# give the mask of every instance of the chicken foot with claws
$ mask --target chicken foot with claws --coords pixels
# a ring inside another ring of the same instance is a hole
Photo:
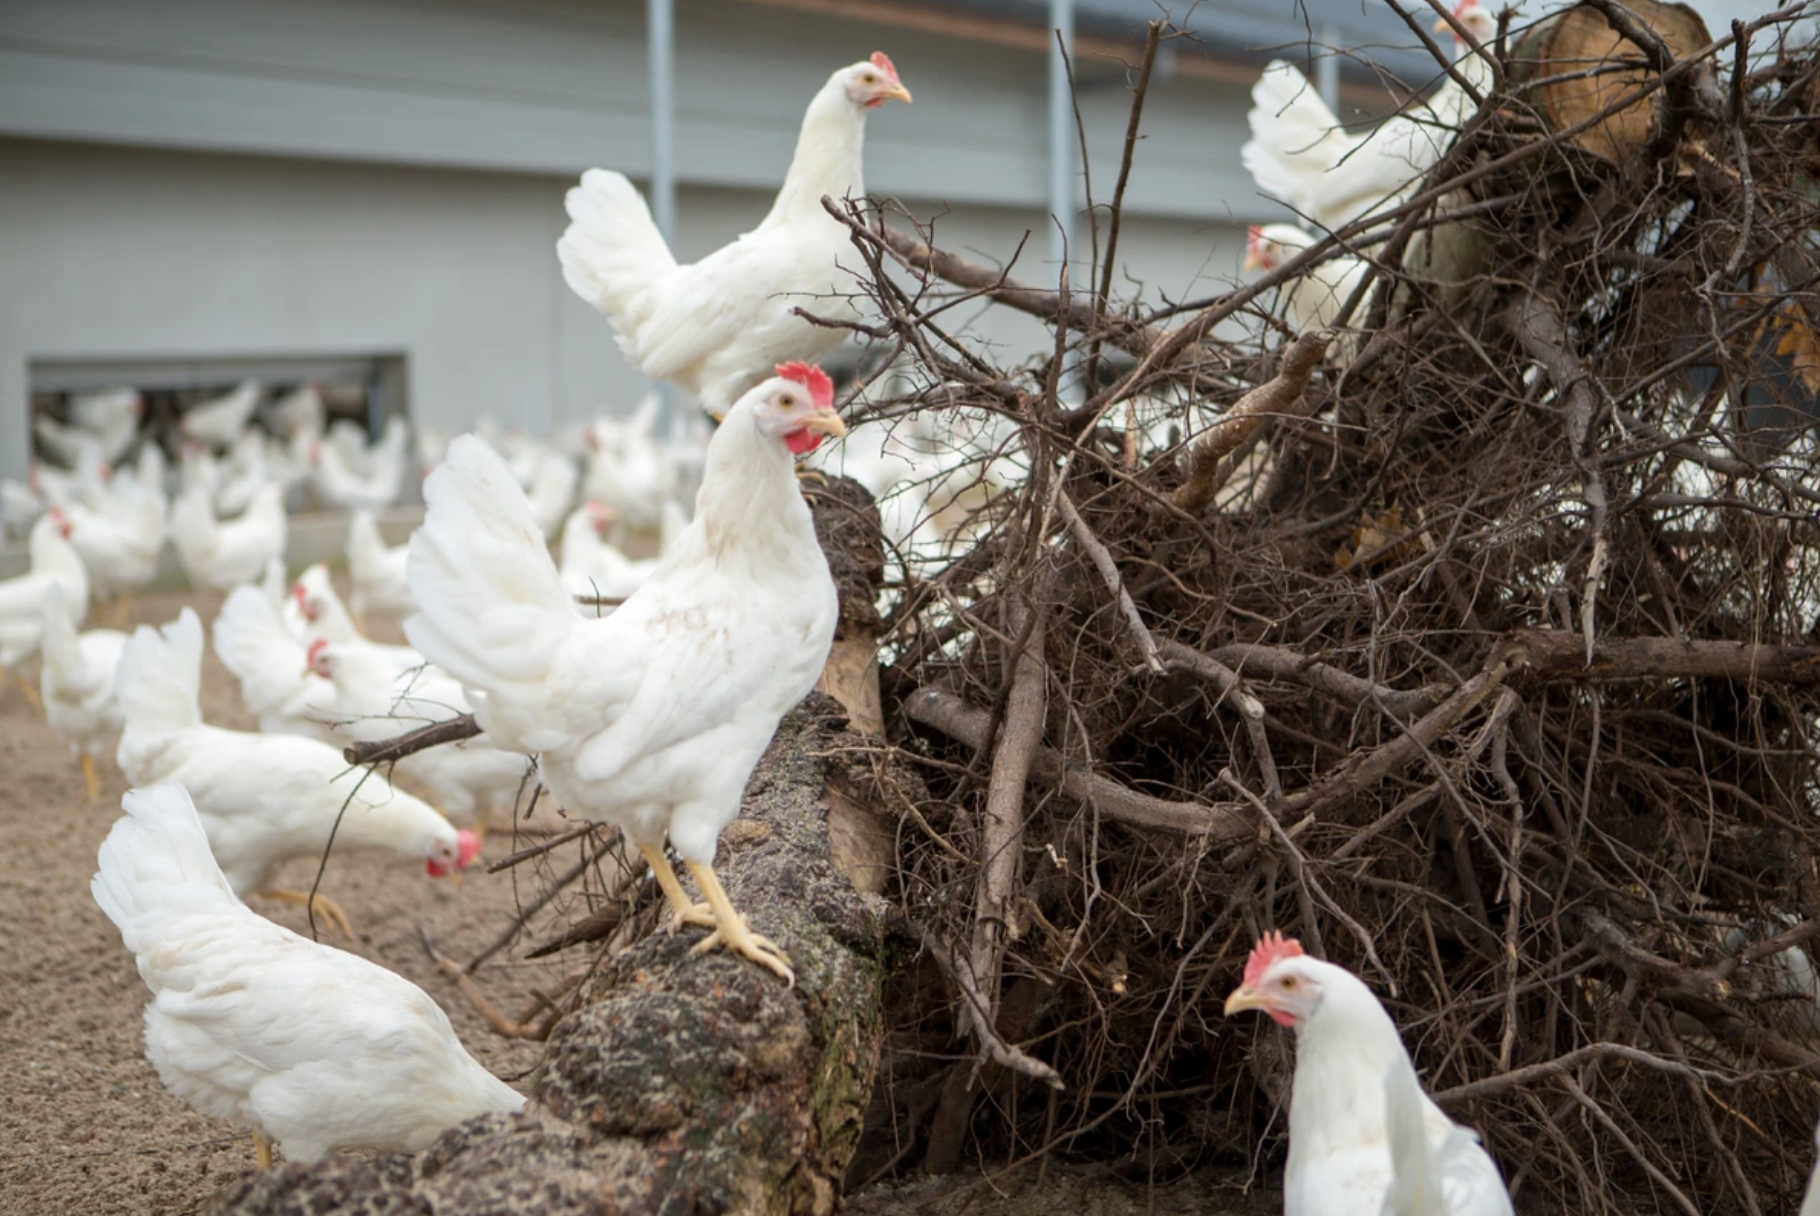
[[[770,970],[784,980],[787,986],[794,986],[794,973],[787,954],[767,938],[752,932],[744,917],[736,910],[711,866],[687,860],[687,865],[697,880],[716,922],[715,930],[693,948],[693,953],[700,954],[719,946],[725,947]]]

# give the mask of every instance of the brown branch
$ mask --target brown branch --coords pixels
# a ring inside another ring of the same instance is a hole
[[[1401,690],[1377,684],[1291,649],[1256,643],[1236,643],[1206,653],[1208,657],[1233,669],[1236,673],[1296,682],[1354,706],[1375,704],[1397,718],[1416,717],[1429,711],[1451,693],[1446,685],[1435,684],[1412,690]]]
[[[1564,630],[1520,631],[1509,636],[1511,644],[1522,649],[1526,663],[1523,679],[1553,682],[1580,680],[1599,682],[1646,679],[1710,678],[1807,686],[1820,685],[1820,647],[1707,640],[1691,641],[1668,637],[1602,638],[1595,645],[1591,663],[1587,665],[1579,637]]]
[[[1060,292],[1039,288],[1010,277],[1006,272],[979,265],[925,243],[920,237],[887,227],[882,229],[884,244],[913,267],[933,273],[946,281],[1016,309],[1047,320],[1064,322],[1069,327],[1089,334],[1101,328],[1094,305],[1064,301]],[[1164,335],[1153,328],[1116,320],[1102,336],[1107,341],[1140,357],[1154,348]]]
[[[1254,817],[1246,805],[1235,803],[1174,802],[1141,793],[1069,761],[1051,749],[1039,748],[1032,760],[1032,775],[1076,800],[1090,804],[1105,817],[1136,826],[1203,836],[1214,842],[1247,838],[1254,832]],[[926,687],[915,690],[904,702],[903,711],[911,721],[932,728],[977,751],[985,744],[991,716],[988,710],[972,705],[956,694],[941,689]]]
[[[1170,497],[1171,505],[1190,514],[1198,514],[1210,503],[1217,488],[1214,478],[1221,458],[1249,439],[1268,418],[1292,413],[1333,337],[1331,332],[1319,331],[1300,334],[1284,353],[1281,368],[1272,379],[1250,390],[1190,447],[1188,454],[1188,478]]]
[[[1144,622],[1122,580],[1115,562],[1106,546],[1096,537],[1065,491],[1058,494],[1057,507],[1070,526],[1077,543],[1088,556],[1117,602],[1147,667],[1154,672],[1161,672],[1163,667],[1158,655],[1158,645]]]
[[[964,1017],[984,1044],[997,1020],[1003,950],[1012,930],[1009,911],[1019,892],[1025,820],[1024,796],[1034,757],[1041,744],[1046,716],[1048,675],[1045,664],[1046,604],[1030,604],[1025,597],[1014,593],[1007,599],[1008,630],[1023,643],[1009,659],[1012,671],[1002,734],[993,755],[980,838],[981,855],[976,891],[974,926],[966,967],[984,997],[983,1006],[964,1009]]]
[[[1452,1106],[1498,1094],[1555,1076],[1577,1071],[1585,1064],[1605,1058],[1616,1058],[1671,1074],[1692,1077],[1709,1084],[1729,1086],[1739,1084],[1741,1079],[1723,1073],[1691,1067],[1633,1047],[1611,1042],[1600,1042],[1581,1047],[1550,1060],[1513,1069],[1495,1076],[1459,1085],[1432,1095],[1434,1101],[1441,1106]]]
[[[388,739],[352,743],[343,750],[344,758],[349,765],[362,766],[392,762],[441,744],[456,742],[479,736],[482,732],[471,712],[446,721],[433,723]]]

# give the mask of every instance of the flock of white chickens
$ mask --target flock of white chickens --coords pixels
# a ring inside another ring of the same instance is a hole
[[[275,1143],[300,1162],[352,1147],[418,1152],[455,1121],[525,1103],[468,1055],[431,997],[383,968],[272,925],[241,902],[250,895],[296,900],[351,933],[333,902],[273,887],[281,862],[352,847],[390,852],[444,876],[472,862],[487,813],[512,804],[530,773],[568,815],[618,827],[649,863],[679,924],[709,929],[697,949],[725,948],[792,982],[789,956],[735,911],[712,866],[717,842],[779,720],[817,681],[834,635],[835,593],[795,474],[797,460],[846,431],[817,360],[843,337],[790,311],[810,297],[823,315],[854,309],[837,263],[848,242],[819,199],[863,194],[859,157],[867,114],[910,94],[883,53],[837,71],[811,102],[784,186],[761,226],[697,264],[678,265],[625,177],[592,169],[567,199],[572,223],[557,249],[569,284],[609,316],[624,352],[649,375],[694,391],[722,422],[709,441],[658,441],[654,407],[579,431],[570,450],[497,429],[424,453],[426,517],[405,548],[387,548],[371,513],[401,498],[407,455],[402,424],[375,442],[329,429],[307,391],[278,403],[279,430],[252,428],[256,385],[183,415],[186,448],[170,510],[158,447],[106,475],[134,440],[139,400],[127,392],[83,399],[39,438],[71,468],[9,490],[8,509],[31,514],[31,573],[0,585],[0,662],[13,666],[41,649],[44,711],[86,767],[111,744],[133,791],[101,852],[93,889],[152,991],[145,1049],[167,1086],[203,1111],[253,1131],[262,1166]],[[1493,1216],[1513,1210],[1495,1163],[1424,1095],[1395,1025],[1361,980],[1267,934],[1225,1010],[1258,1009],[1299,1036],[1284,1209],[1292,1216]],[[1427,106],[1361,137],[1345,134],[1292,67],[1272,63],[1259,83],[1246,161],[1263,187],[1327,230],[1400,196],[1435,158],[1468,105],[1451,82]],[[203,722],[196,698],[205,636],[193,610],[157,630],[76,632],[92,596],[121,596],[151,578],[167,536],[195,585],[227,590],[212,639],[261,729],[235,733]],[[878,496],[917,478],[929,487],[886,530],[912,546],[930,517],[965,508],[969,486],[944,485],[933,438],[910,430],[849,437],[828,467],[854,475]],[[343,605],[322,566],[285,579],[286,500],[304,485],[323,502],[355,510],[348,545],[353,604]],[[472,711],[482,736],[405,757],[391,780],[346,766],[339,747]],[[1343,280],[1291,301],[1295,325],[1321,325],[1348,291]],[[1254,231],[1250,257],[1258,265],[1312,241],[1299,227]],[[408,648],[370,642],[359,622],[374,613],[404,613]],[[637,562],[622,551],[629,532],[661,532],[660,556]],[[1479,40],[1491,32],[1477,0],[1462,0],[1455,17]],[[686,893],[668,851],[685,862],[704,902]]]

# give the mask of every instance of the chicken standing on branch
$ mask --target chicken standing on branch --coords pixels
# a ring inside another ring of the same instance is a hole
[[[1472,111],[1472,96],[1451,75],[1426,102],[1419,99],[1363,136],[1348,133],[1300,70],[1283,60],[1270,61],[1252,90],[1253,106],[1247,117],[1253,137],[1241,148],[1241,161],[1263,192],[1283,201],[1322,231],[1331,231],[1405,197],[1439,158]],[[1460,43],[1450,24],[1438,21],[1436,29],[1454,35],[1458,50],[1457,71],[1482,94],[1492,75],[1486,56]],[[1453,14],[1481,45],[1489,43],[1496,32],[1496,19],[1479,0],[1460,0]]]
[[[484,1113],[518,1111],[525,1100],[466,1052],[441,1008],[415,984],[356,955],[315,943],[258,916],[243,904],[217,864],[192,800],[180,784],[165,783],[125,794],[122,817],[101,846],[91,890],[98,905],[117,927],[153,997],[145,1013],[145,1051],[167,1089],[201,1112],[253,1132],[259,1167],[269,1167],[274,1144],[292,1161],[308,1163],[345,1149],[418,1153],[449,1127]]]
[[[115,674],[127,635],[115,629],[98,629],[79,633],[64,605],[62,587],[53,585],[45,600],[42,645],[41,692],[48,724],[78,759],[84,777],[86,799],[92,801],[99,795],[99,782],[93,757],[104,752],[112,743],[122,724],[115,692]]]
[[[321,859],[332,838],[337,848],[383,850],[423,862],[431,878],[465,869],[480,849],[474,833],[458,830],[426,803],[398,789],[377,774],[350,769],[334,747],[296,736],[242,733],[209,726],[203,723],[198,703],[203,639],[201,625],[189,608],[161,631],[142,625],[127,644],[118,671],[118,695],[124,723],[117,759],[130,784],[181,781],[195,800],[215,856],[237,894],[253,891],[287,902],[308,903],[308,896],[273,886],[279,866],[295,858]],[[313,906],[353,937],[347,919],[331,901],[318,895]]]
[[[836,591],[791,460],[846,429],[833,407],[831,382],[818,368],[787,364],[736,403],[712,439],[694,517],[651,578],[607,617],[585,619],[565,588],[515,480],[496,454],[475,437],[461,437],[425,484],[426,519],[411,541],[411,585],[417,612],[404,623],[412,644],[470,689],[478,723],[496,745],[536,755],[543,784],[568,813],[617,824],[651,864],[679,922],[715,926],[698,950],[723,945],[793,981],[787,957],[746,925],[711,869],[719,834],[738,814],[744,785],[785,713],[812,689],[828,658],[836,621]],[[707,897],[706,909],[690,903],[662,850],[666,834]]]
[[[819,359],[845,341],[846,330],[815,325],[793,313],[798,306],[836,321],[860,318],[850,298],[855,288],[838,262],[851,248],[849,232],[820,206],[823,195],[838,199],[863,195],[862,146],[867,112],[890,100],[911,101],[889,58],[881,52],[835,72],[807,107],[792,163],[770,212],[756,229],[694,264],[677,264],[642,198],[622,174],[590,169],[565,200],[572,221],[557,247],[565,278],[577,295],[610,317],[624,355],[651,379],[670,381],[698,396],[711,413],[721,413],[782,361]]]
[[[1512,1216],[1513,1208],[1497,1167],[1472,1132],[1453,1123],[1422,1093],[1395,1024],[1365,984],[1343,968],[1308,957],[1296,941],[1269,932],[1252,949],[1242,985],[1226,999],[1225,1014],[1254,1008],[1297,1033],[1296,1064],[1289,1115],[1289,1153],[1284,1183],[1284,1216]]]

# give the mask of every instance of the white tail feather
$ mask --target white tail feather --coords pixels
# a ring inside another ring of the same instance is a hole
[[[641,195],[622,174],[591,168],[565,197],[565,206],[572,221],[558,243],[557,251],[566,282],[577,295],[612,318],[622,334],[629,328],[640,297],[656,278],[677,266]]]
[[[201,725],[198,697],[203,634],[196,613],[186,606],[177,620],[158,629],[139,626],[123,651],[117,678],[117,691],[126,735],[143,732],[160,735]]]
[[[91,881],[91,891],[98,905],[121,932],[126,949],[135,954],[146,954],[155,944],[165,915],[231,911],[240,905],[215,860],[188,792],[179,784],[169,782],[127,792],[121,802],[126,815],[115,824],[98,852],[98,871]]]
[[[1247,117],[1253,137],[1241,148],[1241,161],[1261,190],[1306,212],[1324,177],[1334,166],[1348,139],[1339,131],[1336,118],[1304,75],[1291,64],[1278,60],[1268,64],[1252,89],[1253,105]]]
[[[246,707],[261,719],[281,712],[296,689],[306,665],[307,652],[286,627],[278,609],[264,588],[242,585],[229,594],[212,626],[214,647],[219,658],[239,682]]]
[[[480,438],[468,434],[451,442],[446,459],[425,482],[426,517],[410,541],[408,571],[411,597],[418,610],[403,623],[408,640],[424,655],[468,686],[488,693],[543,682],[572,626],[580,619],[562,584],[522,489],[500,457]]]

